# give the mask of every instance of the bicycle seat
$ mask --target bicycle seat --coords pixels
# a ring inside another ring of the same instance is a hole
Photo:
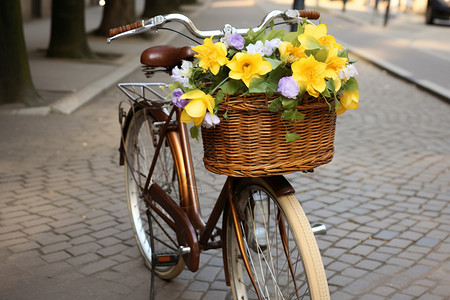
[[[147,49],[142,52],[140,60],[142,64],[147,66],[154,67],[173,67],[180,63],[183,60],[192,59],[196,53],[190,46],[178,47],[167,45],[163,45],[161,46],[157,46],[151,47]]]

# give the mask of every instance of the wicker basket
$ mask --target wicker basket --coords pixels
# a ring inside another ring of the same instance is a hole
[[[306,96],[298,108],[301,113],[305,114],[304,120],[293,123],[281,120],[280,113],[270,112],[267,107],[271,100],[277,97],[267,98],[265,94],[251,94],[247,95],[227,95],[219,106],[219,117],[228,111],[228,119],[221,118],[221,123],[214,128],[208,129],[202,128],[202,135],[204,151],[204,162],[206,169],[214,173],[238,177],[259,177],[285,174],[300,171],[310,170],[331,161],[334,153],[334,139],[336,116],[334,110],[330,110],[326,102],[322,99]],[[287,143],[285,139],[286,131],[294,132],[300,135],[300,140]]]

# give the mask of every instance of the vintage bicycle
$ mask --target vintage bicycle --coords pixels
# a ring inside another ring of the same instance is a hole
[[[234,299],[329,299],[328,285],[319,249],[314,235],[325,233],[326,229],[322,223],[311,226],[295,194],[294,189],[282,175],[228,176],[209,217],[206,222],[202,217],[195,177],[187,126],[180,121],[181,109],[173,105],[165,93],[168,84],[151,82],[147,83],[122,83],[118,85],[128,98],[129,110],[120,105],[119,116],[122,130],[121,147],[121,164],[125,164],[125,184],[130,218],[137,244],[146,264],[152,273],[151,298],[154,292],[154,275],[166,280],[174,279],[185,267],[193,272],[198,271],[200,254],[205,250],[222,248],[226,283],[231,286]],[[199,31],[188,17],[180,14],[168,14],[114,29],[108,42],[117,38],[165,28],[172,22],[182,23],[191,35],[198,38],[221,37],[228,33],[239,33],[244,36],[250,29],[236,29],[227,24],[222,30]],[[190,47],[156,46],[143,51],[141,58],[144,70],[148,76],[160,71],[169,72],[183,60],[191,59],[195,54]],[[288,10],[284,11],[273,11],[266,15],[259,26],[252,29],[254,33],[266,27],[277,18],[288,24],[319,18],[319,12]],[[222,216],[222,225],[218,224]]]

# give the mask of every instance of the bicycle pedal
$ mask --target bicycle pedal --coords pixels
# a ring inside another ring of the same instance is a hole
[[[153,256],[155,266],[173,266],[177,265],[179,260],[179,256],[177,253],[167,252],[161,252],[163,253],[158,253]]]

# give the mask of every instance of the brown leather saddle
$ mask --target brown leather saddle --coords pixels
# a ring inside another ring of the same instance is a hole
[[[157,46],[151,47],[142,52],[140,60],[143,65],[150,67],[163,67],[172,68],[177,65],[183,60],[192,60],[196,52],[192,50],[191,46],[178,47],[167,45]]]

